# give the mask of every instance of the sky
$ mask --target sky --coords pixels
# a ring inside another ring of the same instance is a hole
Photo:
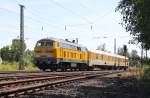
[[[113,54],[114,50],[114,38],[116,38],[116,40],[117,48],[121,47],[126,44],[130,52],[133,49],[137,50],[139,55],[140,54],[140,50],[139,45],[132,45],[128,44],[128,41],[132,39],[132,37],[129,32],[126,32],[124,28],[120,25],[122,17],[120,13],[116,12],[115,11],[115,7],[116,8],[120,0],[0,0],[0,48],[7,45],[11,45],[12,39],[17,38],[19,37],[20,33],[20,9],[19,4],[21,4],[25,6],[24,13],[24,33],[25,41],[27,45],[27,48],[33,50],[37,40],[44,38],[51,37],[65,39],[69,39],[71,40],[77,38],[79,39],[79,44],[81,44],[91,49],[96,49],[98,45],[106,44],[106,50],[111,51]]]

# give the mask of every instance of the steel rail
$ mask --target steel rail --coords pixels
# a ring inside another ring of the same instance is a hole
[[[120,73],[123,71],[118,71],[116,72],[112,72],[98,73],[92,74],[94,73],[90,74],[86,74],[74,77],[66,78],[68,79],[65,78],[61,80],[51,81],[53,82],[50,81],[45,83],[45,82],[41,84],[30,85],[21,87],[17,87],[12,89],[8,89],[6,90],[0,91],[0,96],[4,96],[7,95],[20,93],[25,92],[31,90],[40,89],[38,88],[48,87],[60,84],[63,84],[69,82],[80,80],[94,77],[104,76],[112,74]]]
[[[25,83],[39,81],[45,80],[56,79],[60,79],[58,78],[62,79],[60,78],[65,78],[65,76],[57,76],[53,77],[49,77],[41,78],[27,79],[15,81],[10,81],[4,82],[0,82],[0,87],[8,85],[18,84],[21,83]]]
[[[31,82],[36,82],[46,80],[52,80],[57,79],[55,80],[64,78],[69,77],[75,77],[79,76],[79,74],[75,74],[75,75],[70,74],[70,75],[54,76],[47,76],[39,78],[35,77],[37,78],[30,79],[26,79],[13,81],[8,81],[0,82],[0,87],[1,87],[5,86],[10,85],[8,86],[16,84],[21,84],[22,83],[23,84]]]

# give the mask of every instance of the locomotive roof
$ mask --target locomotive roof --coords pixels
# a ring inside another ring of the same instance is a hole
[[[72,41],[67,41],[63,39],[53,38],[54,37],[50,37],[48,38],[44,38],[38,41],[46,40],[50,40],[57,41],[58,42],[67,44],[79,47],[82,47],[87,48],[84,46],[76,43],[70,42]]]
[[[107,55],[119,58],[125,59],[125,56],[123,56],[111,53],[106,52],[99,50],[89,49],[90,52],[95,52],[95,53]],[[126,59],[128,59],[127,56]]]

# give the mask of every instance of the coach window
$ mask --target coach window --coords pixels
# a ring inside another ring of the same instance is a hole
[[[98,59],[98,54],[96,54],[96,59]]]
[[[112,57],[112,60],[115,61],[115,59],[116,58]]]
[[[103,60],[103,55],[101,55],[101,59]]]
[[[110,56],[108,56],[108,60],[110,61]]]
[[[105,54],[104,56],[104,60],[106,61],[107,60],[107,56]]]

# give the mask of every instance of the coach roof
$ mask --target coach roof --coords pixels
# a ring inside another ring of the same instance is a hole
[[[92,52],[105,55],[111,56],[119,58],[125,59],[125,56],[123,56],[111,53],[106,52],[99,50],[89,49],[90,52]],[[127,56],[126,59],[128,59]]]

